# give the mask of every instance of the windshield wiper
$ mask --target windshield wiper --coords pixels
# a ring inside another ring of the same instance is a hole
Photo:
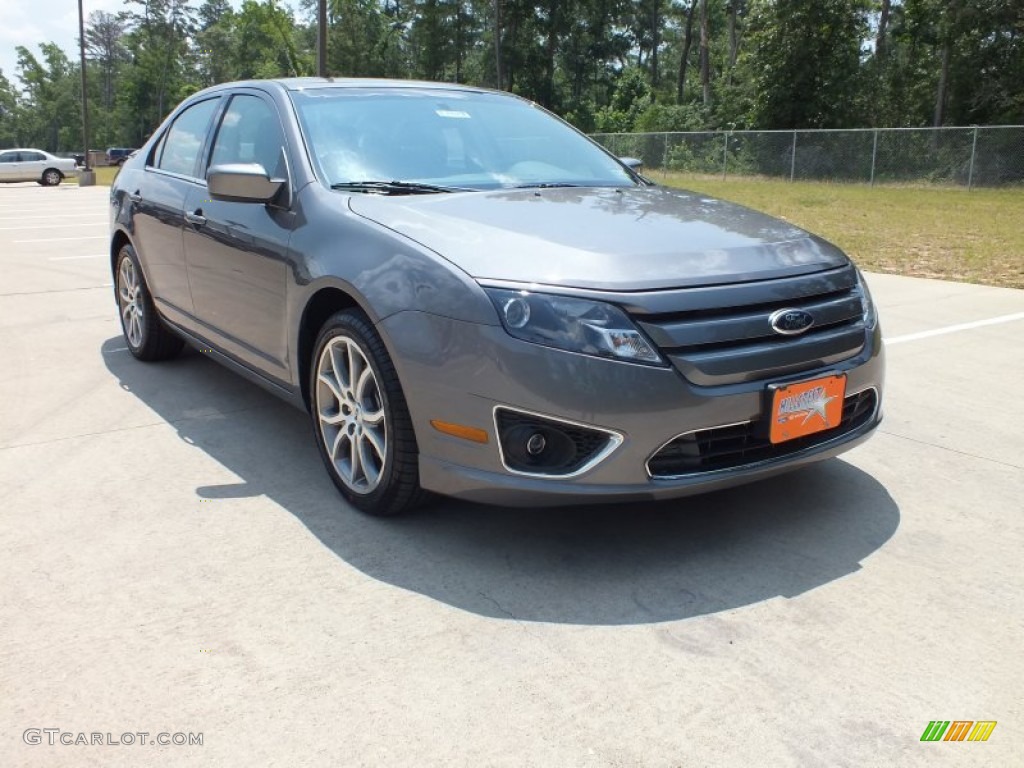
[[[467,188],[442,186],[419,182],[368,180],[333,183],[330,189],[373,193],[380,194],[420,194],[445,193],[474,190]]]
[[[553,188],[576,187],[580,187],[584,185],[566,182],[535,182],[533,183],[528,183],[515,185],[510,188],[516,189],[539,188]]]

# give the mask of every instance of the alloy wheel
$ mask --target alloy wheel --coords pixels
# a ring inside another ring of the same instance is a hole
[[[45,176],[45,180],[47,185],[54,186],[59,185],[61,178],[60,174],[56,171],[51,170],[46,172]]]
[[[333,467],[344,484],[355,493],[370,494],[380,483],[387,460],[387,433],[384,406],[378,381],[365,353],[354,340],[346,336],[335,336],[324,346],[317,365],[316,404],[320,434]]]
[[[140,292],[141,286],[135,266],[132,260],[127,258],[122,258],[118,272],[118,296],[124,331],[130,345],[134,348],[140,347],[143,341],[144,321],[144,312]]]

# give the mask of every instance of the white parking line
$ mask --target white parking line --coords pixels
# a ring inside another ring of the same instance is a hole
[[[50,261],[74,260],[96,258],[102,258],[110,254],[87,254],[85,255],[64,256],[56,257],[48,257]]]
[[[107,239],[108,235],[103,235],[101,236],[87,236],[67,237],[51,238],[33,239],[17,240],[11,241],[16,244],[25,243],[53,242],[58,241],[75,241],[93,239]]]
[[[37,213],[42,214],[50,210],[50,206],[40,206],[29,208],[6,208],[0,205],[0,216],[6,217],[10,217],[14,214],[27,213],[33,214]],[[89,211],[102,215],[102,210],[98,209],[96,205],[82,206],[77,209],[70,206],[63,206],[62,204],[60,215],[63,216],[65,211],[78,211],[83,214]]]
[[[55,218],[65,219],[71,217],[78,217],[83,218],[87,217],[94,218],[98,218],[97,212],[70,213],[62,211],[58,214],[30,215],[8,216],[6,212],[0,210],[0,223],[18,222],[28,219],[48,219],[52,220]]]
[[[1020,312],[987,319],[948,326],[940,328],[888,338],[884,339],[886,346],[943,335],[951,333],[1020,320],[1024,320],[1024,312]]]
[[[99,222],[74,224],[58,225],[46,224],[32,225],[21,227],[0,227],[0,231],[26,230],[39,229],[74,228],[86,226],[107,226],[107,222],[101,221]]]

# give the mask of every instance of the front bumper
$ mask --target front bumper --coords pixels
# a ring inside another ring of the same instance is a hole
[[[512,338],[501,327],[469,323],[410,310],[387,318],[379,325],[402,380],[420,451],[420,481],[428,490],[473,501],[513,506],[532,506],[665,499],[686,496],[757,480],[837,455],[868,439],[881,420],[884,368],[880,329],[876,326],[860,354],[847,360],[784,378],[789,382],[829,372],[846,373],[848,393],[875,388],[878,404],[869,420],[838,438],[829,438],[783,457],[754,464],[669,479],[650,478],[646,462],[661,447],[681,433],[763,418],[765,381],[702,387],[690,383],[675,369],[635,365],[551,349]],[[526,476],[506,469],[500,455],[492,412],[499,405],[611,430],[623,436],[621,444],[597,465],[570,479]],[[490,441],[483,445],[442,434],[431,427],[431,419],[486,429]]]

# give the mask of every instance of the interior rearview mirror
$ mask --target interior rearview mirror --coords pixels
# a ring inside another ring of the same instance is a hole
[[[210,167],[207,173],[207,185],[212,199],[235,202],[266,203],[272,201],[286,184],[284,179],[271,179],[263,166],[257,163],[247,163],[245,164],[224,164]]]

